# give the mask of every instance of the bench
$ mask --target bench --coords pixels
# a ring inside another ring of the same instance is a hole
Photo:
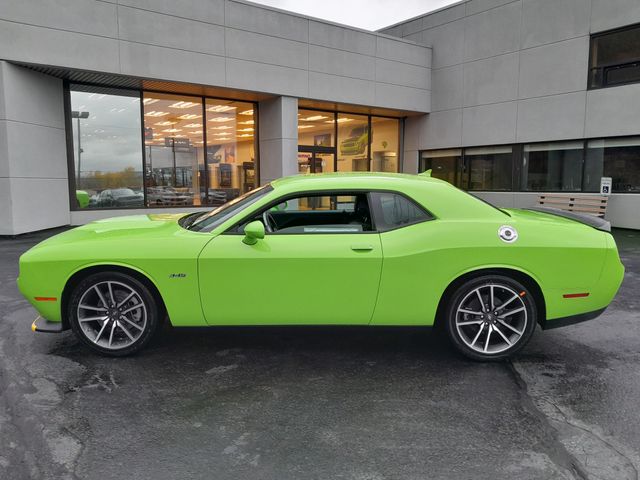
[[[543,194],[538,196],[538,204],[558,209],[579,213],[585,213],[604,218],[606,212],[608,197],[601,195],[578,195],[556,194]]]

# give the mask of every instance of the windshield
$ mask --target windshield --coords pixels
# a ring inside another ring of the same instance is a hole
[[[273,190],[270,183],[257,189],[251,191],[230,201],[215,209],[197,218],[192,224],[187,227],[190,230],[200,232],[209,232],[246,207],[254,203]]]

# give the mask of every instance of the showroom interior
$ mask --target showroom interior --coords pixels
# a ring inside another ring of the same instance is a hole
[[[240,0],[207,0],[207,8],[193,5],[178,9],[169,2],[80,2],[76,16],[66,16],[52,8],[37,12],[14,0],[0,14],[0,197],[2,204],[0,235],[13,235],[119,215],[184,212],[218,206],[278,177],[295,174],[360,171],[417,173],[426,171],[501,207],[531,207],[540,193],[598,194],[602,177],[613,179],[607,217],[615,227],[640,228],[640,99],[640,8],[630,2],[623,17],[608,8],[605,0],[548,6],[545,0],[463,1],[374,33]]]

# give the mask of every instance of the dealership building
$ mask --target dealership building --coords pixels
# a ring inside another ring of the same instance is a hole
[[[239,0],[4,0],[0,9],[0,235],[12,235],[119,215],[189,211],[212,208],[281,176],[302,173],[369,171],[417,173],[431,168],[432,174],[499,206],[520,207],[533,206],[541,193],[555,192],[574,195],[599,193],[602,177],[612,178],[607,217],[615,227],[640,229],[640,1],[629,0],[466,0],[374,33]]]

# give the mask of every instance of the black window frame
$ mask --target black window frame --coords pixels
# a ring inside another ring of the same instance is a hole
[[[114,210],[165,210],[169,208],[197,209],[210,210],[217,207],[210,205],[195,205],[177,206],[147,205],[146,169],[147,161],[146,156],[144,110],[143,98],[145,93],[175,95],[201,99],[203,110],[206,110],[206,99],[247,103],[253,105],[255,123],[254,134],[254,147],[255,157],[254,164],[256,189],[260,184],[259,114],[259,102],[236,98],[201,95],[152,89],[116,87],[99,83],[63,80],[63,98],[68,178],[70,212],[94,212]],[[78,85],[83,87],[116,91],[120,90],[138,93],[140,101],[140,139],[142,146],[141,164],[143,176],[142,190],[144,197],[142,206],[131,206],[96,208],[80,208],[76,198],[75,157],[73,134],[71,98],[72,85]],[[206,153],[207,140],[206,135],[206,121],[203,126],[205,180],[207,197],[209,188],[208,160]]]
[[[589,44],[587,78],[587,90],[595,90],[600,89],[640,83],[640,79],[626,82],[619,82],[607,84],[606,79],[606,75],[610,70],[637,64],[640,70],[640,52],[637,58],[621,63],[614,63],[597,66],[592,63],[594,60],[593,55],[594,43],[598,38],[613,34],[619,33],[631,30],[640,30],[640,23],[633,24],[590,34]],[[598,83],[594,85],[594,73],[601,70]]]

